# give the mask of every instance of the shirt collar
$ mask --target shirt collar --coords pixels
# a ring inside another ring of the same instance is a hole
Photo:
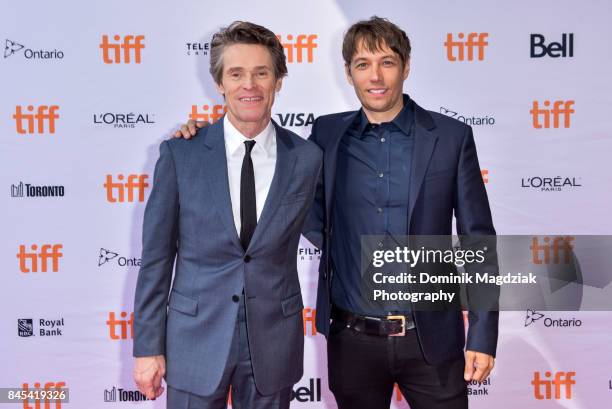
[[[251,140],[257,142],[252,149],[262,151],[266,157],[270,157],[273,153],[273,149],[275,148],[275,129],[270,119],[268,124],[259,134],[252,138],[247,138],[232,124],[227,115],[225,115],[223,119],[224,132],[226,148],[229,155],[231,156],[244,154],[244,150],[242,150],[245,141]]]
[[[414,117],[414,113],[413,102],[407,94],[403,94],[403,108],[389,124],[393,124],[406,135],[410,135],[410,130]],[[364,138],[367,131],[370,127],[367,125],[371,125],[362,107],[358,115],[357,115],[355,124],[357,131],[355,135],[362,139]],[[380,124],[384,125],[385,123]]]

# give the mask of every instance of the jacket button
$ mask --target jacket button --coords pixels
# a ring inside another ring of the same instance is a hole
[[[232,297],[232,301],[237,303],[239,300],[239,296],[237,295],[233,295]]]
[[[251,256],[247,254],[246,254],[243,259],[245,263],[246,263],[250,262],[251,258]]]

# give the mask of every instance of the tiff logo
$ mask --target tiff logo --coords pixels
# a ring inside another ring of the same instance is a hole
[[[316,309],[310,308],[304,308],[302,312],[303,318],[303,324],[304,336],[309,335],[308,328],[310,325],[310,335],[317,335],[316,322]]]
[[[55,133],[55,120],[60,118],[56,111],[59,109],[59,105],[41,105],[36,108],[36,113],[34,113],[35,107],[29,104],[26,108],[27,113],[23,113],[23,107],[17,104],[15,114],[12,116],[15,120],[17,134],[31,134],[36,133],[41,134],[45,133],[45,128],[48,128],[48,133],[53,134]]]
[[[61,400],[42,399],[27,399],[23,401],[23,409],[51,409],[52,407],[56,409],[62,409]],[[53,396],[49,391],[60,391],[66,386],[66,382],[46,382],[42,388],[46,391],[48,396]],[[30,388],[29,383],[23,383],[22,388],[27,394]],[[32,385],[34,389],[41,389],[41,383],[36,382]],[[35,404],[31,407],[30,403]],[[64,392],[68,391],[66,389]]]
[[[532,262],[535,264],[551,264],[551,249],[552,251],[552,264],[560,264],[561,260],[560,253],[563,252],[563,264],[568,264],[572,261],[573,245],[570,243],[576,238],[572,236],[555,236],[552,240],[552,246],[550,243],[552,239],[548,236],[543,236],[543,244],[540,244],[537,236],[532,237],[532,244],[529,246],[532,253]],[[542,255],[543,259],[539,257]]]
[[[128,64],[132,62],[132,54],[134,58],[134,63],[139,64],[141,63],[141,52],[146,46],[142,43],[146,36],[142,35],[125,35],[121,43],[121,36],[115,34],[113,38],[116,43],[110,43],[108,35],[102,35],[102,42],[99,46],[102,50],[104,64],[115,64],[124,63]]]
[[[477,57],[478,61],[484,60],[484,53],[485,49],[489,44],[486,40],[489,34],[487,33],[478,33],[472,32],[467,35],[467,40],[464,41],[465,35],[464,33],[458,33],[456,37],[460,40],[453,40],[453,33],[447,33],[447,38],[444,44],[447,52],[447,59],[452,62],[459,61],[473,61],[474,59],[475,50],[477,50]]]
[[[109,335],[111,339],[116,340],[124,340],[133,338],[133,324],[134,316],[133,312],[129,314],[129,319],[126,319],[129,313],[125,312],[121,312],[120,315],[121,318],[116,318],[115,312],[109,312],[109,317],[106,323],[109,328]],[[116,332],[119,330],[119,333]]]
[[[47,272],[48,270],[49,259],[51,259],[52,272],[59,272],[59,259],[64,256],[60,251],[64,246],[60,244],[43,244],[39,253],[38,250],[38,246],[34,244],[30,246],[32,252],[26,252],[26,245],[19,245],[19,251],[16,256],[19,260],[19,265],[20,271],[24,273],[35,272]],[[40,266],[38,262],[40,259]]]
[[[489,170],[487,169],[482,169],[481,171],[481,175],[484,183],[486,184],[489,183]]]
[[[189,119],[197,121],[203,121],[207,122],[211,124],[219,120],[227,111],[227,106],[223,105],[212,105],[212,112],[208,111],[211,109],[209,105],[203,105],[202,108],[204,112],[198,112],[198,105],[192,105],[192,109],[189,115]]]
[[[563,390],[566,399],[572,399],[572,385],[576,385],[576,381],[573,378],[577,373],[572,371],[568,372],[556,372],[554,375],[554,379],[550,379],[552,376],[552,372],[546,371],[544,375],[546,379],[541,379],[540,372],[534,372],[534,377],[531,383],[534,387],[534,397],[539,400],[549,399],[561,399],[562,391]],[[552,391],[554,385],[554,398]]]
[[[288,63],[292,63],[295,62],[300,63],[304,62],[304,53],[306,53],[306,62],[312,63],[314,58],[314,49],[318,47],[315,41],[318,36],[315,34],[300,34],[296,36],[290,34],[286,36],[286,40],[284,42],[281,35],[277,35],[277,37],[282,44],[285,51]]]
[[[532,109],[530,110],[531,116],[532,114],[533,127],[537,129],[547,128],[551,128],[551,115],[553,120],[552,127],[555,128],[560,128],[560,117],[563,116],[563,128],[570,128],[570,123],[571,115],[575,113],[575,111],[572,107],[576,101],[570,100],[564,101],[560,100],[554,101],[552,109],[548,108],[551,106],[551,101],[545,100],[543,103],[544,108],[540,108],[538,101],[533,101]],[[539,121],[542,119],[543,123]]]
[[[138,195],[137,202],[144,202],[145,190],[150,185],[145,181],[148,179],[148,175],[144,174],[140,175],[134,174],[129,174],[126,183],[122,182],[125,178],[123,174],[119,174],[117,177],[118,182],[113,182],[113,175],[106,175],[106,181],[104,184],[107,194],[107,201],[111,203],[133,202],[135,197],[134,192],[137,191]],[[127,201],[126,198],[126,190],[127,192]]]

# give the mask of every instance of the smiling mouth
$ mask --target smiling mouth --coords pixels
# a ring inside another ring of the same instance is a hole
[[[243,97],[238,99],[242,102],[249,103],[259,102],[263,100],[263,97]]]
[[[374,89],[368,89],[367,92],[374,95],[382,95],[386,93],[387,91],[387,89],[385,88],[383,89],[378,88]]]

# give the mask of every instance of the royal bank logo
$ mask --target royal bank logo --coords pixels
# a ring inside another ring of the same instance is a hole
[[[37,335],[41,337],[51,337],[62,336],[65,324],[63,316],[60,318],[56,318],[50,319],[42,318],[35,320],[31,318],[22,318],[17,320],[17,332],[19,337],[29,337]],[[37,331],[34,326],[34,325],[35,321],[37,325]]]
[[[467,394],[470,396],[482,396],[489,395],[489,389],[491,386],[491,379],[490,377],[483,381],[484,382],[480,382],[473,380],[468,383]]]
[[[34,335],[33,321],[34,320],[29,318],[27,319],[18,319],[18,336],[23,337],[29,337]]]
[[[11,184],[11,197],[15,198],[34,197],[64,197],[65,193],[65,187],[60,185],[54,186],[38,186],[27,183],[20,182],[15,185]]]
[[[144,394],[137,390],[130,390],[113,386],[112,388],[104,390],[104,402],[112,403],[121,402],[136,402],[148,400]]]
[[[207,43],[197,42],[187,42],[186,45],[186,54],[189,56],[208,56],[210,49],[210,43],[206,42]]]
[[[541,313],[534,310],[528,309],[526,315],[524,325],[526,327],[533,325],[537,322],[541,322],[544,327],[549,328],[553,327],[562,328],[573,328],[582,326],[582,320],[573,317],[569,319],[565,318],[558,318],[548,317]]]
[[[117,265],[121,267],[140,267],[141,263],[141,258],[119,256],[119,253],[103,248],[100,248],[98,259],[98,268],[108,263]]]
[[[581,181],[581,177],[571,176],[556,176],[552,177],[544,176],[531,176],[533,177],[521,178],[521,187],[524,188],[537,190],[541,192],[558,192],[582,187]]]
[[[463,122],[471,126],[491,126],[495,124],[495,119],[493,116],[485,115],[486,116],[478,115],[466,115],[442,106],[440,108],[440,113]]]
[[[97,126],[106,126],[118,129],[134,129],[134,128],[148,125],[155,124],[154,118],[155,114],[145,113],[139,113],[129,112],[125,113],[111,112],[106,112],[93,115],[93,123]]]
[[[4,57],[5,59],[19,54],[28,60],[42,60],[63,59],[64,55],[63,51],[55,49],[51,50],[29,48],[24,45],[10,39],[5,39]]]

